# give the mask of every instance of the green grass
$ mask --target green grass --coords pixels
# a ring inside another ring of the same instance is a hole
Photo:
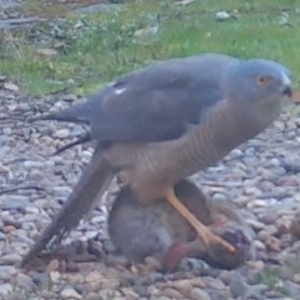
[[[283,1],[279,0],[198,0],[186,6],[174,6],[170,0],[160,1],[143,0],[128,4],[123,10],[87,15],[69,15],[62,21],[40,24],[31,29],[14,32],[6,32],[2,34],[0,48],[0,69],[2,75],[6,75],[19,84],[24,91],[33,94],[42,94],[70,87],[71,91],[81,94],[91,92],[116,76],[145,65],[154,60],[166,59],[171,57],[184,56],[206,52],[217,52],[229,54],[241,57],[263,57],[277,60],[286,64],[292,71],[294,78],[299,82],[300,58],[300,1],[290,0]],[[141,37],[135,37],[134,32],[154,22],[158,13],[160,17],[160,25],[158,33],[154,35]],[[238,19],[221,22],[215,22],[215,13],[224,9],[232,14],[235,9],[240,12]],[[52,48],[60,44],[57,55],[50,58],[41,57],[36,54],[36,48]],[[292,27],[280,25],[279,19],[284,9],[288,9],[289,16],[288,20]]]

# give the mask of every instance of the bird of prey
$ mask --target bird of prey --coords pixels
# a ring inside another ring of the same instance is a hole
[[[123,187],[117,195],[108,217],[108,230],[110,238],[119,251],[134,263],[142,263],[148,255],[157,259],[163,269],[167,271],[172,271],[184,257],[194,257],[202,259],[215,267],[232,269],[238,266],[248,259],[254,259],[255,251],[253,245],[254,233],[246,222],[236,206],[228,201],[221,201],[212,199],[205,195],[197,185],[189,180],[182,180],[174,185],[175,193],[178,198],[199,220],[213,231],[235,246],[236,251],[233,255],[217,244],[211,245],[208,250],[197,237],[195,230],[166,201],[157,201],[147,205],[141,204],[128,185]]]
[[[89,138],[97,141],[97,145],[90,163],[83,173],[78,183],[58,214],[47,228],[23,260],[23,265],[53,239],[57,241],[77,224],[97,203],[117,173],[122,171],[126,176],[128,182],[140,201],[146,204],[157,199],[166,199],[195,229],[205,244],[219,243],[233,253],[234,247],[214,234],[205,226],[176,198],[173,188],[175,183],[197,172],[215,164],[233,149],[261,132],[279,116],[284,98],[292,94],[289,70],[283,65],[274,61],[262,59],[240,59],[220,54],[208,53],[184,58],[176,58],[156,63],[124,75],[91,96],[84,102],[56,113],[37,119],[82,122],[90,126]]]

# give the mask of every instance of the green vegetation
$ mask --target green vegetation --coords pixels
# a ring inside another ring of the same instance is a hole
[[[275,269],[270,266],[266,266],[264,270],[261,275],[262,275],[262,283],[266,284],[269,288],[270,289],[278,292],[285,296],[290,296],[288,291],[284,286],[282,282],[281,277],[282,277],[279,271]]]
[[[0,36],[0,65],[1,75],[6,75],[22,87],[27,93],[42,94],[70,87],[72,92],[83,93],[90,92],[118,75],[157,60],[178,56],[185,56],[209,51],[225,53],[241,57],[260,56],[281,61],[291,68],[295,78],[299,81],[300,59],[300,1],[290,0],[283,1],[277,0],[197,0],[187,5],[174,5],[174,0],[157,1],[146,0],[142,1],[132,1],[121,9],[87,15],[67,14],[63,20],[53,20],[38,24],[31,29],[3,32]],[[136,31],[152,25],[156,25],[159,14],[159,31],[155,34],[136,36]],[[223,22],[216,22],[215,15],[217,11],[226,11],[234,17]],[[25,12],[30,15],[30,8],[37,7],[29,2]],[[288,13],[287,20],[289,24],[284,24],[284,13]],[[45,53],[37,52],[37,49],[47,49]],[[46,52],[53,49],[58,53]],[[51,13],[56,10],[51,6]],[[35,14],[42,10],[36,9]]]

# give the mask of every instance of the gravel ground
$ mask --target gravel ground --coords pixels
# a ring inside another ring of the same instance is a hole
[[[298,217],[300,197],[299,187],[300,181],[300,168],[299,135],[300,118],[290,117],[287,113],[283,113],[280,119],[264,133],[235,150],[216,166],[195,176],[206,192],[219,199],[230,199],[247,213],[249,223],[258,235],[255,243],[258,253],[256,260],[232,271],[228,271],[211,268],[200,261],[187,259],[175,274],[161,274],[155,270],[155,265],[150,261],[144,265],[130,265],[121,257],[114,256],[107,238],[105,222],[108,210],[107,202],[96,209],[87,223],[83,222],[64,242],[81,241],[97,236],[106,253],[98,263],[86,263],[78,264],[78,270],[67,273],[60,271],[54,258],[43,272],[20,270],[16,265],[29,247],[49,222],[62,203],[67,197],[76,183],[84,166],[88,163],[92,153],[91,145],[77,146],[57,156],[50,156],[55,150],[83,132],[84,128],[78,125],[52,122],[40,122],[33,124],[24,124],[23,120],[37,110],[60,109],[78,100],[71,95],[62,96],[58,102],[54,97],[30,98],[2,88],[0,92],[1,101],[0,112],[0,299],[10,300],[79,299],[93,300],[110,299],[155,299],[159,300],[178,299],[217,300],[226,299],[251,299],[255,300],[274,299],[299,299],[300,289],[300,262],[298,258],[300,243],[297,239],[299,235]]]

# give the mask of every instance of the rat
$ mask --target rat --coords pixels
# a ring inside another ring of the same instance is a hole
[[[142,263],[146,257],[151,256],[157,260],[165,271],[173,271],[179,266],[182,259],[186,257],[203,259],[211,266],[230,270],[242,265],[247,259],[253,259],[255,254],[253,241],[255,233],[245,221],[241,213],[235,205],[228,201],[215,200],[209,197],[192,181],[185,179],[175,185],[175,193],[178,198],[195,216],[215,233],[225,239],[237,249],[233,255],[221,246],[216,244],[206,248],[204,244],[197,236],[196,232],[176,210],[166,201],[156,201],[147,205],[141,203],[134,192],[126,185],[122,187],[115,199],[108,217],[108,230],[111,241],[116,246],[117,250],[134,263]]]

